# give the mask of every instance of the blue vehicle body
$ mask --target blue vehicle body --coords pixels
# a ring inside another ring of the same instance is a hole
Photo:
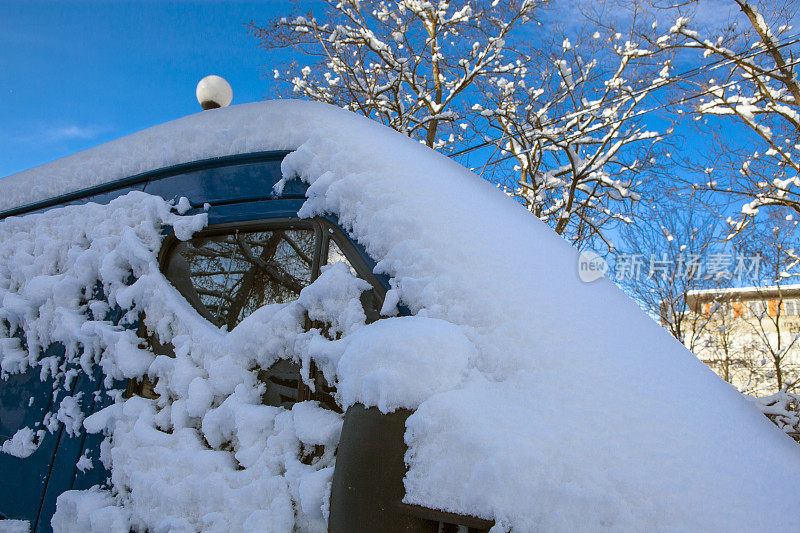
[[[131,177],[101,186],[0,213],[0,219],[68,205],[90,202],[105,203],[132,190],[142,191],[170,200],[187,197],[194,211],[207,209],[209,226],[260,220],[295,218],[305,199],[307,185],[297,180],[289,181],[280,195],[273,194],[273,186],[282,178],[280,164],[287,151],[254,153],[187,163]],[[98,461],[94,461],[94,468],[82,473],[75,465],[86,450],[97,460],[102,436],[82,433],[71,437],[63,427],[52,433],[47,432],[38,449],[26,459],[0,453],[0,476],[5,480],[0,495],[0,518],[29,520],[33,532],[51,531],[50,520],[55,511],[57,497],[66,490],[85,489],[105,482],[109,474]],[[0,442],[7,440],[23,427],[41,427],[45,416],[68,391],[59,390],[55,399],[51,381],[40,381],[38,368],[23,374],[12,375],[0,383]],[[103,387],[100,371],[97,367],[92,380],[82,373],[74,380],[72,394],[83,393],[82,409],[87,416],[109,404],[110,400]],[[362,262],[362,268],[371,271],[375,263],[357,243],[351,244]],[[63,354],[63,346],[51,345],[44,356]],[[388,288],[388,280],[375,278],[373,282]],[[328,221],[337,226],[336,217],[329,216]],[[112,321],[121,319],[121,313],[110,317]],[[125,388],[125,383],[119,383],[117,388]]]

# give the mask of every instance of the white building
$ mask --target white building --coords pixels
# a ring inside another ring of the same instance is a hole
[[[687,292],[687,303],[692,315],[684,342],[698,357],[724,379],[735,385],[740,391],[757,396],[769,395],[784,387],[795,393],[800,387],[800,383],[796,383],[800,374],[800,293],[800,284],[778,286],[696,290]]]

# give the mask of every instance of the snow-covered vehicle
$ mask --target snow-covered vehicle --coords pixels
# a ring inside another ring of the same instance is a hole
[[[655,324],[609,281],[580,282],[577,252],[507,196],[456,163],[369,120],[319,103],[275,101],[211,110],[156,127],[0,180],[0,436],[1,517],[29,521],[33,530],[96,531],[344,531],[788,530],[794,528],[800,495],[800,457],[795,443]]]

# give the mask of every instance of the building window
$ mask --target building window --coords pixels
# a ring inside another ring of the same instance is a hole
[[[751,312],[753,316],[758,318],[764,316],[766,309],[765,303],[762,301],[755,301],[749,303],[749,307]]]
[[[786,315],[795,316],[800,316],[800,300],[794,299],[792,300],[785,300],[784,303]]]

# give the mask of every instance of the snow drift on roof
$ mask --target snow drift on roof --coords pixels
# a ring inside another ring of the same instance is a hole
[[[787,530],[795,527],[800,494],[800,456],[794,443],[739,394],[710,371],[605,278],[587,285],[577,278],[578,252],[499,190],[452,161],[369,120],[320,104],[280,101],[225,108],[169,123],[32,171],[40,196],[182,161],[250,150],[297,148],[283,163],[284,176],[299,175],[311,185],[301,216],[333,213],[392,279],[387,302],[401,302],[418,317],[348,328],[340,341],[315,340],[300,347],[297,356],[315,358],[346,391],[347,402],[360,401],[387,410],[401,406],[417,408],[407,423],[406,502],[497,520],[499,529],[567,531],[578,530]],[[214,350],[202,347],[208,331],[194,333],[190,321],[179,327],[185,352],[207,367],[213,364]],[[410,365],[384,360],[379,345],[408,349]],[[134,397],[124,407],[151,420],[165,418]],[[221,398],[204,396],[196,415],[211,416]],[[243,337],[246,322],[216,340],[218,348]],[[464,349],[444,354],[434,330]],[[273,320],[281,310],[267,310],[257,320]],[[19,189],[14,203],[33,201]],[[415,382],[418,373],[429,372],[424,382]],[[403,338],[409,330],[419,337]]]
[[[0,179],[0,212],[112,182],[142,173],[197,160],[268,150],[295,149],[301,140],[292,136],[293,128],[288,127],[287,120],[310,122],[315,120],[312,110],[294,106],[291,117],[275,113],[273,103],[265,102],[205,111],[153,127],[75,154]]]

